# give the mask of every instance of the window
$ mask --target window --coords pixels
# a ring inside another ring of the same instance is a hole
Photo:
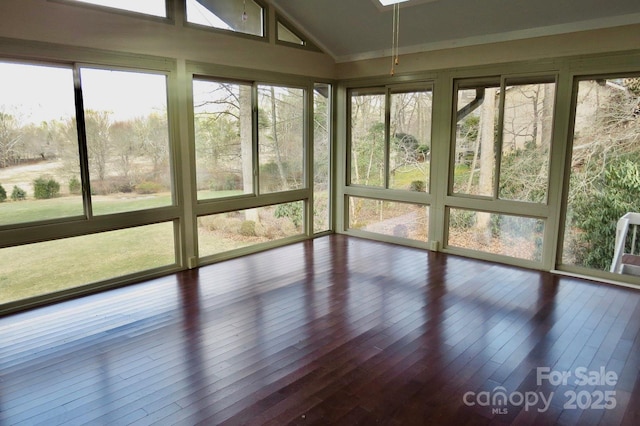
[[[290,23],[280,16],[276,15],[276,41],[281,44],[285,45],[301,47],[309,50],[320,51],[320,49]]]
[[[282,21],[278,20],[277,25],[277,40],[281,42],[289,43],[300,46],[305,46],[306,42],[285,24]]]
[[[424,242],[428,242],[428,229],[429,207],[415,204],[353,197],[349,197],[349,228],[384,235],[408,239]]]
[[[542,236],[544,232],[544,221],[540,219],[495,213],[451,208],[449,212],[449,231],[447,241],[448,246],[485,252],[540,262],[542,255]]]
[[[267,85],[258,85],[258,146],[260,194],[305,188],[304,163],[305,141],[305,93],[304,89]]]
[[[506,256],[538,263],[542,262],[543,239],[546,216],[541,210],[531,210],[531,203],[543,205],[547,203],[552,130],[555,99],[555,78],[551,76],[526,77],[509,77],[456,81],[456,88],[453,145],[452,153],[450,194],[468,198],[463,202],[453,197],[449,200],[447,232],[445,246]],[[507,201],[488,207],[486,199]],[[466,208],[458,208],[458,203]]]
[[[0,162],[0,226],[84,215],[75,111],[73,70],[69,68],[0,62]]]
[[[304,213],[304,205],[302,201],[288,203],[204,216],[198,217],[198,238],[199,256],[204,257],[258,244],[275,241],[294,236],[303,235]]]
[[[194,121],[196,164],[197,192],[199,200],[233,196],[253,193],[253,165],[252,84],[208,81],[201,79],[194,79],[193,84],[194,110]]]
[[[389,188],[419,191],[425,192],[429,190],[431,122],[432,108],[432,91],[426,90],[397,91],[392,90],[390,96],[390,109],[391,115],[389,153]]]
[[[377,187],[384,187],[385,157],[385,93],[378,91],[353,90],[350,97],[351,122],[350,129],[350,149],[351,153],[350,168],[350,184]]]
[[[93,213],[97,215],[137,210],[172,205],[170,154],[167,108],[166,75],[87,68],[82,68],[80,77],[84,104],[84,115]]]
[[[166,217],[151,220],[143,215],[122,218],[98,219],[98,215],[145,210],[156,207],[173,205],[167,109],[166,74],[98,69],[85,67],[21,64],[0,62],[0,155],[0,226],[22,225],[9,230],[12,245],[33,240],[33,234],[57,240],[12,246],[0,250],[0,262],[4,265],[0,277],[3,287],[0,304],[45,295],[108,280],[117,280],[145,271],[176,267],[175,223]],[[88,234],[76,237],[79,228]]]
[[[414,245],[425,246],[429,238],[429,187],[432,114],[432,89],[429,83],[413,83],[409,86],[404,84],[381,87],[350,89],[348,97],[350,125],[348,137],[350,154],[345,198],[347,215],[345,226],[354,235],[372,234],[383,240],[412,240]]]
[[[107,7],[128,11],[151,15],[161,17],[167,17],[167,14],[165,0],[146,0],[142,1],[120,0],[67,0],[72,1]]]
[[[209,27],[262,37],[265,35],[264,25],[265,19],[265,9],[257,2],[253,0],[186,0],[186,15],[187,22]]]
[[[63,239],[24,245],[0,249],[0,281],[2,288],[0,295],[0,304],[52,293],[110,279],[117,278],[147,270],[173,265],[176,263],[173,222],[168,222]]]
[[[350,100],[351,115],[350,138],[350,184],[422,192],[429,192],[431,120],[432,110],[432,93],[430,88],[411,89],[393,88],[387,89],[359,89],[351,91]],[[390,120],[385,120],[388,115]]]
[[[330,230],[331,206],[330,196],[331,180],[331,103],[331,85],[317,82],[314,86],[314,102],[313,121],[314,149],[313,153],[314,199],[313,213],[314,219],[313,229],[315,233],[322,232]]]
[[[640,202],[638,198],[640,191],[640,74],[626,75],[582,77],[576,83],[576,88],[572,146],[569,174],[569,179],[561,263],[568,266],[640,276],[636,265],[639,251],[635,213],[640,212]],[[616,227],[623,217],[632,218],[627,228],[621,228],[620,239],[620,247],[616,246]]]
[[[553,112],[555,101],[555,80],[551,76],[533,79],[505,79],[502,85],[497,82],[479,84],[460,82],[457,89],[456,129],[453,171],[453,193],[546,204],[548,184]]]

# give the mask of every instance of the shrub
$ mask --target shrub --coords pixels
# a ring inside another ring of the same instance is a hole
[[[426,183],[423,181],[417,180],[415,180],[411,182],[410,186],[410,190],[412,191],[421,192],[425,192],[426,188]]]
[[[77,195],[81,194],[82,190],[82,187],[81,183],[76,176],[73,176],[69,181],[69,186],[68,184],[70,194]]]
[[[160,192],[165,188],[160,183],[149,181],[145,181],[135,186],[136,193],[141,194],[152,194]]]
[[[33,182],[34,188],[34,197],[37,199],[48,199],[53,198],[59,196],[60,188],[60,184],[53,179],[49,179],[42,177],[40,177]]]
[[[235,190],[242,189],[242,183],[240,175],[233,173],[229,173],[222,172],[218,173],[215,173],[211,181],[209,186],[211,191],[216,191]]]
[[[7,198],[7,196],[6,191],[2,185],[0,185],[0,202],[4,202]]]
[[[449,219],[450,227],[457,229],[468,229],[474,226],[476,221],[476,217],[474,211],[460,209],[450,211]]]
[[[12,191],[11,198],[14,201],[21,201],[26,199],[26,191],[16,186],[14,186]]]
[[[252,236],[256,236],[256,224],[254,221],[250,220],[244,220],[241,225],[239,232],[241,235],[250,237]]]
[[[302,223],[303,219],[303,207],[301,202],[295,202],[293,203],[281,204],[276,207],[274,214],[275,218],[287,218],[291,220],[296,228]]]
[[[609,269],[614,250],[616,227],[618,219],[627,212],[637,211],[637,195],[640,191],[640,166],[635,159],[624,159],[613,162],[606,166],[605,172],[598,183],[598,191],[588,195],[577,197],[574,206],[574,223],[579,230],[576,253],[578,263],[588,267],[605,270]]]

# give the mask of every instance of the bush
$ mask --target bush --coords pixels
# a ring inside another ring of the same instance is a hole
[[[21,201],[26,199],[26,195],[27,195],[26,191],[16,186],[14,186],[12,191],[11,198],[14,201]]]
[[[476,215],[474,211],[466,210],[462,209],[450,210],[449,219],[450,227],[457,229],[470,229],[475,225],[476,221]]]
[[[136,193],[141,194],[152,194],[160,192],[164,189],[163,185],[156,182],[149,181],[145,181],[135,186]]]
[[[69,186],[68,184],[70,194],[77,195],[81,194],[82,190],[82,187],[81,183],[76,176],[73,176],[69,181]]]
[[[616,226],[618,219],[627,212],[638,211],[637,196],[640,191],[640,165],[633,159],[626,159],[608,164],[603,175],[600,179],[598,192],[578,197],[574,204],[574,223],[579,230],[576,254],[576,259],[580,265],[598,269],[608,270],[614,253]]]
[[[274,214],[275,218],[287,218],[292,221],[296,228],[299,227],[303,220],[303,207],[301,202],[292,202],[294,203],[281,204],[276,207]]]
[[[2,185],[0,185],[0,202],[4,202],[7,198],[7,196],[6,191]]]
[[[241,235],[250,237],[252,236],[256,236],[256,223],[251,220],[247,220],[242,222],[239,232]]]
[[[426,190],[426,183],[423,181],[417,180],[415,180],[411,182],[410,186],[410,190],[412,191],[421,192],[425,192]]]
[[[213,191],[218,191],[235,190],[242,189],[242,183],[241,176],[237,174],[221,172],[214,174],[212,181],[210,183],[210,189]]]
[[[42,177],[40,177],[33,182],[34,188],[34,197],[37,199],[48,199],[53,198],[59,196],[60,188],[60,184],[53,179],[49,179]]]

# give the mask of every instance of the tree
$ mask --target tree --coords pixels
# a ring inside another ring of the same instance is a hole
[[[612,261],[616,222],[626,212],[639,211],[640,205],[637,200],[637,195],[640,190],[639,178],[640,148],[640,117],[633,115],[638,103],[636,89],[640,79],[636,79],[583,81],[579,85],[569,189],[567,222],[565,230],[565,261],[592,268],[607,269]]]
[[[132,174],[134,166],[134,161],[138,154],[138,144],[133,131],[133,124],[129,121],[118,121],[109,126],[109,136],[114,154],[118,157],[118,167],[122,177],[126,180],[126,185],[131,189],[136,183],[136,179]]]
[[[19,149],[22,139],[21,125],[18,119],[13,115],[6,112],[0,111],[0,168],[4,168],[7,167],[16,161],[19,157]]]
[[[304,106],[304,93],[303,89],[268,86],[261,86],[259,92],[259,127],[262,177],[261,182],[271,186],[271,190],[285,190],[298,187],[301,185],[303,166],[304,124],[303,116]]]
[[[111,125],[110,112],[102,111],[87,110],[84,115],[85,119],[87,146],[89,160],[90,172],[93,175],[97,175],[98,179],[102,182],[104,181],[107,173],[107,163],[109,159],[111,151],[110,129]]]
[[[137,143],[139,154],[144,156],[145,159],[150,159],[152,164],[152,180],[158,180],[162,172],[167,169],[166,166],[168,164],[170,155],[167,117],[166,113],[153,112],[147,116],[138,118],[133,121],[133,130]]]

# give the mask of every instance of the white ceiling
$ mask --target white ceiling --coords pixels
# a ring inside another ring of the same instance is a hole
[[[399,43],[401,54],[541,36],[640,23],[640,0],[411,0],[400,4],[400,20]],[[392,6],[384,7],[376,0],[266,0],[281,14],[338,62],[389,56],[392,42]],[[640,34],[638,34],[638,46],[640,49]]]

